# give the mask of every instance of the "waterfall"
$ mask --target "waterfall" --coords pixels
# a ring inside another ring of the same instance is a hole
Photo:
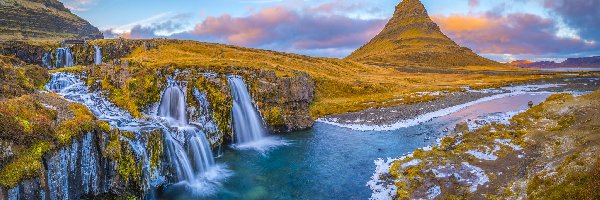
[[[56,50],[56,68],[60,68],[73,66],[75,65],[74,62],[73,56],[69,48],[59,48],[57,49]]]
[[[263,121],[252,101],[252,99],[249,93],[246,85],[241,77],[233,75],[234,76],[227,76],[233,100],[232,112],[233,118],[233,130],[235,137],[235,143],[234,147],[238,149],[253,149],[263,153],[272,148],[283,145],[288,145],[287,141],[281,139],[276,137],[267,135],[267,131],[262,122]]]
[[[228,79],[233,99],[233,104],[232,111],[233,117],[234,133],[236,136],[235,144],[243,144],[257,141],[263,139],[266,135],[266,130],[262,122],[262,120],[253,104],[246,85],[241,77],[237,76],[229,76]]]
[[[51,65],[52,57],[52,53],[50,52],[46,52],[48,53],[44,53],[42,59],[42,63],[43,67],[45,67],[49,69],[53,68],[52,63]]]
[[[193,183],[197,181],[197,176],[201,173],[207,171],[209,167],[214,166],[214,158],[212,151],[205,135],[199,128],[189,124],[187,118],[185,94],[180,86],[173,80],[169,80],[169,85],[165,90],[162,96],[158,109],[157,116],[166,119],[167,127],[173,127],[175,132],[167,130],[166,141],[168,146],[167,150],[172,164],[176,170],[178,181],[186,181],[189,183]],[[179,137],[173,137],[174,135]]]
[[[188,124],[187,118],[186,107],[185,95],[182,89],[175,83],[171,83],[169,87],[165,90],[162,96],[160,104],[158,110],[158,116],[166,119],[169,125],[180,127],[187,126]]]
[[[106,121],[112,126],[124,131],[134,132],[142,138],[147,131],[159,129],[163,130],[164,144],[165,165],[171,166],[174,180],[188,188],[198,191],[198,195],[209,195],[215,192],[216,188],[230,175],[229,171],[215,163],[210,145],[204,132],[195,125],[189,124],[187,119],[185,95],[184,91],[174,80],[169,80],[169,85],[162,95],[156,116],[148,121],[133,118],[129,113],[115,106],[99,92],[90,92],[88,88],[78,75],[67,73],[54,73],[45,89],[56,92],[67,99],[84,104],[100,119]],[[50,194],[55,199],[64,199],[69,193],[67,185],[71,182],[61,175],[73,173],[69,171],[76,167],[71,160],[78,157],[82,160],[92,163],[97,159],[97,155],[90,155],[90,136],[86,135],[82,139],[81,145],[63,149],[57,156],[52,158],[55,165],[49,166],[49,173],[48,177]],[[142,180],[144,191],[151,193],[154,189],[165,181],[162,171],[150,169],[146,143],[138,139],[130,139],[122,137],[121,140],[129,143],[135,154],[142,163]],[[94,176],[98,166],[82,164],[80,178],[83,185],[81,193],[91,193],[100,189],[95,184],[99,177]]]
[[[102,55],[100,47],[99,47],[95,45],[94,47],[95,51],[94,62],[96,65],[102,64]]]

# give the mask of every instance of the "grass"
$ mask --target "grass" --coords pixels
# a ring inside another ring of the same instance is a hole
[[[433,97],[416,97],[415,92],[442,91],[459,91],[461,86],[469,86],[482,88],[499,86],[511,83],[529,81],[548,77],[515,73],[517,74],[491,76],[478,73],[464,74],[405,73],[389,68],[362,64],[357,62],[331,58],[321,58],[225,45],[189,41],[159,40],[157,48],[145,50],[140,47],[124,60],[139,63],[149,69],[164,71],[175,69],[203,69],[218,72],[227,73],[235,69],[254,70],[273,70],[279,77],[292,76],[298,71],[307,72],[316,82],[316,98],[310,109],[311,115],[315,118],[323,116],[361,110],[372,107],[382,107],[431,100]],[[502,70],[510,70],[504,66]]]
[[[25,94],[29,94],[34,92],[37,90],[42,89],[45,84],[49,79],[49,77],[46,69],[36,65],[28,65],[15,58],[0,55],[0,99],[18,97]]]

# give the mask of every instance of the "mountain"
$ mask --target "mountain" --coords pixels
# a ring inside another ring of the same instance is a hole
[[[571,58],[569,58],[563,62],[559,63],[552,61],[542,61],[538,62],[526,61],[514,61],[509,64],[513,65],[526,68],[600,68],[600,56],[595,56],[593,57]]]
[[[482,57],[474,53],[468,48],[461,47],[441,32],[440,28],[431,20],[423,4],[418,0],[404,0],[397,6],[393,16],[382,31],[369,42],[354,52],[345,59],[347,59],[364,63],[380,65],[407,66],[437,67],[460,66],[478,66],[499,65],[501,64]]]
[[[102,34],[99,29],[93,26],[88,22],[81,18],[73,14],[60,2],[56,0],[0,0],[0,40],[21,40],[74,39],[99,39],[103,38]]]

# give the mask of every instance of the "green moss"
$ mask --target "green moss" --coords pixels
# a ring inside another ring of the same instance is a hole
[[[579,161],[577,154],[565,158],[567,159],[556,169],[559,175],[565,175],[564,178],[557,180],[553,178],[547,178],[544,174],[533,177],[527,186],[528,199],[600,199],[600,157],[596,157],[595,163],[590,170],[569,170],[568,166],[575,164]]]
[[[152,169],[156,169],[160,167],[162,154],[163,152],[163,145],[162,134],[160,130],[157,130],[152,132],[147,135],[148,138],[147,145],[149,153],[148,152],[150,159],[150,168]]]
[[[36,65],[28,65],[15,58],[0,55],[0,87],[0,99],[5,98],[12,98],[21,96],[27,94],[32,94],[37,90],[42,88],[49,79],[49,76],[46,69]]]
[[[96,127],[96,123],[95,118],[89,110],[84,106],[80,104],[71,104],[69,107],[74,114],[74,118],[69,120],[63,121],[59,126],[56,131],[56,135],[62,145],[66,144],[70,142],[72,138],[77,137],[82,134],[93,131]]]
[[[100,129],[101,130],[105,133],[109,133],[111,131],[111,127],[110,126],[107,122],[101,121],[99,123],[98,121],[98,126]]]
[[[41,157],[53,147],[49,144],[44,142],[40,142],[32,146],[26,153],[15,158],[0,171],[0,186],[7,188],[13,187],[17,184],[22,180],[28,178],[39,176],[43,166],[41,162]]]
[[[136,161],[135,155],[128,143],[121,143],[121,153],[118,162],[117,172],[120,177],[124,179],[126,183],[132,182],[139,183],[141,179],[141,175],[142,171],[140,163]]]
[[[283,119],[282,112],[281,108],[277,107],[270,107],[272,108],[267,110],[269,111],[263,111],[262,114],[264,115],[265,121],[268,124],[272,126],[284,125],[284,121]]]
[[[201,75],[195,82],[195,87],[202,91],[206,92],[209,103],[210,101],[211,108],[213,112],[213,116],[216,122],[217,122],[218,130],[225,134],[231,133],[231,118],[232,100],[230,96],[227,92],[230,91],[222,91],[219,86],[211,82]],[[220,78],[221,83],[226,83],[227,81],[225,77]]]
[[[559,119],[556,126],[549,129],[549,131],[561,131],[572,126],[575,122],[576,120],[575,116],[571,115],[564,115],[559,118]]]

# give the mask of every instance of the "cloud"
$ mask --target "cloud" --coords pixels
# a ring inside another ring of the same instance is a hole
[[[600,1],[596,0],[544,0],[544,6],[552,11],[551,12],[559,15],[568,26],[576,31],[581,38],[592,41],[600,41]]]
[[[433,16],[433,18],[447,35],[461,45],[474,49],[476,52],[488,54],[529,54],[533,55],[556,54],[565,54],[598,50],[598,45],[577,38],[557,37],[558,27],[558,23],[555,19],[547,18],[532,14],[520,13],[513,13],[501,16],[493,14],[467,15]]]
[[[131,23],[114,28],[107,29],[102,31],[106,38],[134,38],[138,39],[149,38],[167,38],[174,34],[180,33],[187,30],[187,21],[192,16],[188,13],[180,14],[165,13],[161,13],[152,17],[132,23]]]
[[[172,13],[164,14],[144,20],[104,31],[105,37],[148,38],[162,37],[224,43],[243,46],[312,55],[336,57],[343,57],[370,40],[381,30],[387,21],[386,19],[358,19],[343,14],[343,10],[350,11],[359,10],[358,4],[346,4],[342,1],[333,1],[321,5],[310,7],[293,8],[282,6],[267,7],[253,12],[246,16],[238,17],[227,14],[208,17],[195,25],[189,30],[185,30],[186,26],[181,23],[182,20],[171,17]]]
[[[90,8],[87,7],[97,4],[95,0],[62,0],[62,1],[66,8],[73,11],[79,11],[81,12],[86,11]]]
[[[243,17],[233,17],[229,15],[224,15],[207,18],[184,36],[179,36],[189,39],[216,41],[230,44],[308,54],[319,53],[319,55],[325,52],[336,57],[342,57],[374,37],[385,25],[386,20],[380,19],[372,19],[366,20],[353,18],[335,13],[336,10],[327,5],[315,7],[308,7],[297,10],[280,6],[269,7]],[[337,51],[332,51],[335,47],[340,49]]]
[[[468,0],[468,3],[469,7],[477,7],[479,4],[480,3],[479,0]]]

